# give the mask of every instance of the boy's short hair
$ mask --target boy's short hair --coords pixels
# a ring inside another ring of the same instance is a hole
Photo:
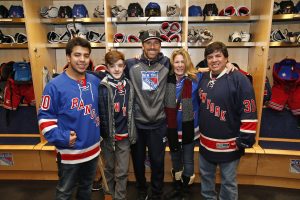
[[[215,51],[219,51],[222,52],[225,58],[229,58],[227,57],[229,56],[227,48],[225,44],[221,42],[214,42],[210,44],[205,48],[205,50],[204,55],[206,59],[207,57],[207,56],[215,52]]]
[[[68,41],[68,42],[66,46],[66,55],[71,55],[72,52],[74,47],[76,46],[80,46],[86,48],[90,49],[89,50],[89,53],[91,53],[91,46],[89,41],[80,37],[75,37]]]
[[[119,60],[123,60],[124,62],[125,58],[125,57],[123,53],[119,51],[115,50],[114,50],[107,52],[105,55],[105,64],[108,65],[112,65],[118,61]]]

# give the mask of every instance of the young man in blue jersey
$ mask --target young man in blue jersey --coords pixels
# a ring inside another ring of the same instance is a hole
[[[59,180],[56,189],[56,200],[60,200],[71,199],[74,188],[77,186],[77,191],[76,198],[80,200],[91,200],[92,185],[96,170],[97,163],[100,150],[100,122],[98,114],[98,88],[100,81],[96,76],[86,73],[86,70],[90,62],[91,45],[88,41],[79,37],[75,37],[68,42],[66,48],[66,56],[68,65],[65,71],[56,77],[47,84],[43,93],[41,105],[38,114],[39,126],[42,133],[48,142],[52,144],[56,147]]]
[[[109,191],[104,191],[115,200],[125,200],[127,192],[126,191],[130,153],[130,145],[136,143],[136,132],[133,114],[134,90],[132,84],[125,76],[123,72],[125,68],[125,62],[124,54],[118,51],[109,51],[105,56],[105,63],[107,67],[107,72],[101,82],[99,88],[99,114],[101,123],[100,127],[103,140],[101,143],[102,154],[105,161],[105,167],[104,171]]]
[[[248,78],[238,71],[233,71],[232,73],[226,74],[225,66],[228,61],[228,52],[226,46],[220,42],[214,42],[207,46],[204,53],[210,72],[204,73],[199,86],[200,106],[199,117],[200,139],[200,150],[199,163],[201,178],[201,193],[204,199],[217,199],[217,195],[215,188],[216,169],[218,165],[221,173],[221,187],[219,197],[220,200],[238,200],[238,191],[236,178],[236,174],[240,158],[244,153],[246,148],[252,147],[255,142],[255,138],[257,121],[257,117],[255,99],[253,88]]]
[[[142,46],[143,52],[140,59],[130,59],[126,61],[126,73],[133,85],[135,92],[134,116],[137,129],[137,142],[132,147],[132,154],[134,171],[139,193],[137,199],[141,200],[148,199],[161,199],[163,191],[164,171],[164,162],[166,139],[166,116],[164,110],[164,99],[165,95],[167,78],[170,66],[170,60],[160,52],[161,48],[161,40],[159,32],[154,30],[149,30],[147,31],[141,32],[140,38],[142,42]],[[147,147],[151,165],[151,196],[147,196],[147,190],[145,174],[145,166],[144,162],[146,157],[146,147]]]

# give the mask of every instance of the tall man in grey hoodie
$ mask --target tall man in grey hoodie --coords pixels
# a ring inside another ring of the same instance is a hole
[[[138,196],[138,200],[151,199],[160,200],[162,195],[163,182],[164,178],[164,161],[166,138],[166,118],[164,110],[164,100],[167,78],[170,66],[170,60],[160,52],[161,48],[161,41],[159,32],[154,30],[150,30],[141,32],[140,36],[143,52],[140,59],[128,59],[126,62],[126,73],[134,87],[136,97],[135,98],[134,111],[137,130],[137,143],[132,146],[132,154],[134,170],[137,183],[137,187],[139,191]],[[151,165],[151,195],[147,195],[147,190],[145,174],[145,167],[144,162],[146,155],[146,147],[147,147]]]

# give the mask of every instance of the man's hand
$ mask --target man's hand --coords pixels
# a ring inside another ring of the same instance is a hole
[[[76,133],[74,131],[70,131],[70,136],[69,145],[70,147],[74,147],[77,137]]]

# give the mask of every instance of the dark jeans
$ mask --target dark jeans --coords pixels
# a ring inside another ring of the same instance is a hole
[[[181,145],[181,148],[176,152],[172,152],[171,150],[171,156],[172,166],[175,172],[182,171],[183,175],[189,177],[193,176],[194,172],[194,150],[195,142],[193,142],[189,144],[185,144]]]
[[[134,171],[138,189],[141,190],[146,190],[145,164],[144,163],[146,155],[146,146],[148,149],[148,153],[150,161],[151,167],[151,186],[152,196],[160,197],[162,195],[164,178],[164,161],[166,141],[166,126],[162,126],[156,129],[137,129],[138,139],[136,144],[132,145],[132,150],[131,150],[133,162]]]
[[[91,198],[92,184],[96,173],[96,169],[98,160],[98,157],[86,162],[77,164],[65,164],[58,162],[58,171],[59,179],[58,184],[56,188],[56,200],[70,200],[72,199],[72,195],[73,189],[77,186],[77,190],[76,199],[81,200],[91,200]]]

